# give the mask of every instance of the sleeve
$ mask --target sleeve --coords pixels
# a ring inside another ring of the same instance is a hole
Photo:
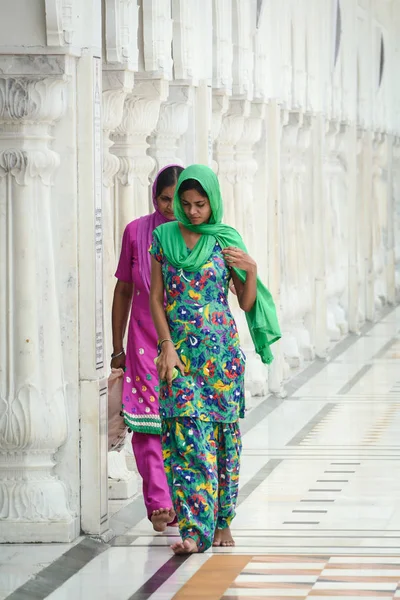
[[[118,280],[128,283],[133,283],[132,272],[132,266],[134,261],[133,246],[133,242],[131,234],[131,228],[129,223],[126,227],[123,235],[121,251],[118,266],[116,271],[115,276]]]
[[[159,240],[157,236],[153,233],[151,245],[149,249],[150,254],[160,263],[164,262],[163,261],[163,251]]]

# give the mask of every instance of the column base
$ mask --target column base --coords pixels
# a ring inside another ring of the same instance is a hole
[[[108,500],[122,500],[129,499],[138,492],[138,478],[136,473],[127,468],[125,452],[123,451],[119,452],[111,451],[108,454]]]
[[[137,478],[133,472],[132,475],[129,479],[120,480],[110,479],[108,481],[108,496],[109,500],[126,500],[133,497],[138,491],[138,487]]]
[[[106,531],[101,534],[97,535],[93,535],[87,536],[91,539],[97,540],[102,542],[105,543],[109,543],[115,536],[115,532],[111,529],[107,529]]]
[[[268,378],[268,369],[257,356],[254,350],[246,348],[244,350],[247,358],[246,363],[246,388],[250,393],[252,397],[263,397],[269,395]]]
[[[16,544],[25,543],[69,543],[74,541],[80,534],[80,525],[78,517],[75,517],[67,521],[47,521],[37,522],[17,520],[8,520],[0,523],[0,543],[12,543]]]

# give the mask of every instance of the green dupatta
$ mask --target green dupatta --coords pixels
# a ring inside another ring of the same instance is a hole
[[[212,252],[216,242],[223,248],[234,245],[247,253],[246,247],[240,235],[234,228],[222,223],[223,211],[223,206],[219,183],[217,177],[209,167],[202,165],[191,165],[182,172],[177,183],[174,201],[174,211],[177,221],[166,223],[155,229],[154,234],[160,242],[164,255],[170,264],[177,268],[190,272],[196,272],[206,263]],[[258,277],[257,279],[257,295],[255,303],[250,312],[246,313],[247,322],[256,351],[260,356],[263,363],[268,364],[274,359],[269,347],[281,337],[275,306],[271,294]],[[212,214],[208,223],[199,225],[192,225],[184,212],[179,195],[179,188],[186,179],[194,179],[198,181],[206,192],[209,198]],[[186,228],[202,235],[189,254],[179,227],[179,222],[183,224]],[[246,281],[246,271],[234,268],[241,281]]]

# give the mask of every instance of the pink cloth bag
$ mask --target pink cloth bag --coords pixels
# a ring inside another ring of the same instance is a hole
[[[113,368],[108,379],[108,450],[119,451],[123,448],[128,429],[124,421],[122,406],[123,380],[124,372],[122,368],[116,369]]]

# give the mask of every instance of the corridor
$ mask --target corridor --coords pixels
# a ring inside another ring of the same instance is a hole
[[[0,599],[48,598],[52,600],[185,600],[230,600],[242,598],[312,599],[341,598],[400,598],[400,468],[399,464],[400,402],[400,308],[386,310],[378,323],[365,325],[360,336],[350,335],[334,347],[327,362],[316,361],[288,383],[286,399],[271,397],[262,399],[249,413],[243,425],[244,445],[239,506],[234,525],[236,549],[220,549],[187,558],[173,557],[168,547],[177,532],[171,528],[168,535],[153,535],[150,525],[143,517],[140,497],[115,514],[110,523],[116,535],[108,544],[81,537],[74,545],[3,545],[0,549]]]

